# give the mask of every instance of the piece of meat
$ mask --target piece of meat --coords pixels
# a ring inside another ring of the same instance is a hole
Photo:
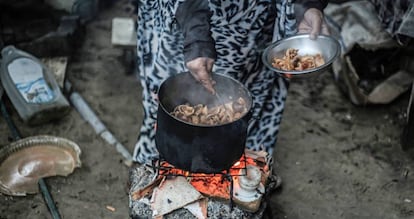
[[[276,57],[273,59],[272,66],[279,69],[287,71],[293,70],[297,71],[301,71],[318,67],[323,65],[325,62],[321,54],[309,55],[302,55],[302,56],[298,54],[299,49],[288,48],[290,49],[287,49],[283,57],[282,58],[278,58]]]
[[[245,100],[241,97],[236,100],[213,107],[209,108],[205,105],[200,104],[193,106],[186,104],[179,105],[175,107],[173,112],[169,113],[173,116],[183,121],[191,123],[197,125],[218,125],[232,122],[241,118],[247,111],[247,104]]]

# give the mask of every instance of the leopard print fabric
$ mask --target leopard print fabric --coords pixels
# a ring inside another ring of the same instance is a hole
[[[261,53],[267,44],[295,32],[295,21],[291,1],[276,2],[272,0],[209,0],[209,6],[213,14],[211,20],[211,31],[216,43],[217,58],[213,70],[214,72],[228,75],[242,82],[250,91],[253,97],[253,117],[258,119],[252,121],[249,125],[246,147],[253,150],[265,150],[271,154],[275,145],[287,93],[288,83],[273,72],[265,68],[261,61]],[[134,152],[134,160],[141,163],[149,162],[158,156],[155,144],[155,129],[157,109],[156,93],[162,81],[170,76],[181,72],[188,71],[185,67],[183,53],[183,37],[174,22],[174,14],[181,0],[141,0],[138,6],[137,51],[138,55],[139,77],[143,91],[143,105],[144,117]]]

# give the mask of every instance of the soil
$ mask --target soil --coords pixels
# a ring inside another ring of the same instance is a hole
[[[276,150],[274,154],[274,169],[283,179],[282,187],[272,194],[269,200],[273,218],[319,218],[414,218],[414,164],[412,151],[402,151],[400,144],[400,138],[405,121],[408,101],[408,93],[402,96],[391,104],[382,106],[356,107],[341,93],[330,74],[324,74],[318,77],[306,80],[293,80],[290,88]],[[124,164],[123,159],[114,146],[110,145],[97,135],[93,129],[80,115],[75,109],[58,121],[38,126],[28,126],[21,121],[7,98],[4,99],[15,122],[23,137],[45,134],[68,138],[80,145],[82,166],[66,177],[56,176],[45,179],[50,191],[63,218],[102,218],[125,219],[129,216],[128,199],[128,185],[129,168]],[[123,60],[123,48],[111,45],[111,22],[113,17],[130,17],[124,7],[127,1],[119,1],[110,8],[101,10],[97,17],[87,25],[86,37],[82,46],[72,58],[68,66],[66,77],[73,85],[75,91],[79,92],[111,132],[131,153],[137,138],[142,116],[140,86],[135,73],[131,74]],[[15,197],[0,195],[0,219],[28,218],[35,219],[52,218],[40,193],[23,197]],[[6,145],[12,141],[11,134],[4,120],[0,118],[0,145]]]

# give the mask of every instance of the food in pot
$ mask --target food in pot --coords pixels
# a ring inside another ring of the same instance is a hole
[[[208,109],[207,105],[200,104],[193,106],[189,104],[184,104],[176,106],[171,115],[183,121],[197,125],[217,125],[229,123],[237,120],[241,118],[247,111],[247,104],[245,100],[241,97],[236,100],[220,105],[209,108]]]
[[[320,53],[313,55],[304,55],[302,56],[298,54],[299,49],[290,48],[288,49],[287,49],[283,58],[278,58],[276,57],[273,59],[272,66],[283,70],[293,70],[300,71],[318,67],[324,64],[325,62],[321,54]]]

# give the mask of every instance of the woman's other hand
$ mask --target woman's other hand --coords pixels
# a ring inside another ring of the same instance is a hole
[[[306,10],[301,21],[298,26],[298,32],[301,33],[310,33],[310,37],[315,40],[317,36],[322,33],[323,34],[329,35],[329,30],[327,25],[324,19],[323,13],[318,9],[314,8],[308,8],[310,9]]]
[[[215,81],[212,80],[211,74],[214,62],[214,59],[206,57],[199,57],[187,62],[186,65],[193,77],[204,86],[207,90],[213,94],[215,94],[215,90],[214,87]]]

